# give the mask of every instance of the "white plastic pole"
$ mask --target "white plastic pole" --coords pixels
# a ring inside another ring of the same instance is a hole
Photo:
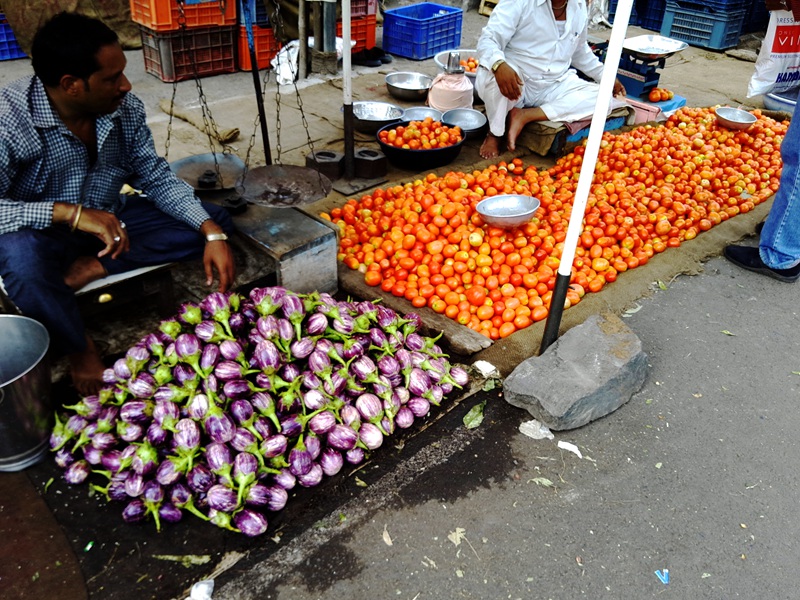
[[[595,171],[601,140],[604,130],[607,116],[613,95],[613,91],[622,50],[633,5],[633,0],[619,0],[609,41],[594,112],[591,122],[568,228],[560,261],[557,280],[552,299],[541,347],[543,353],[558,336],[558,331],[578,240],[582,232],[584,214]]]

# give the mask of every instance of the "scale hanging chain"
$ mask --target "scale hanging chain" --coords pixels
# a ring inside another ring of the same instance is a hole
[[[249,168],[251,153],[255,146],[258,131],[260,123],[260,114],[257,113],[254,122],[253,132],[250,137],[244,162],[244,169],[236,186],[237,192],[241,197],[247,189],[244,184]],[[266,90],[268,84],[270,80],[271,69],[267,68],[265,72],[264,80],[262,86],[262,96],[261,101],[263,102],[265,98]]]
[[[184,8],[185,0],[177,0],[177,4],[179,9],[179,23],[183,50],[189,54],[196,87],[201,107],[201,114],[205,132],[208,138],[210,150],[214,161],[215,173],[220,186],[224,190],[224,184],[222,175],[214,144],[214,139],[220,140],[220,136],[217,125],[212,115],[211,110],[203,89],[198,70],[195,53],[187,42],[185,13]],[[223,14],[225,10],[225,0],[220,0],[220,8]],[[231,152],[224,143],[223,146],[222,154]]]
[[[165,142],[165,152],[164,156],[165,160],[168,159],[171,142],[172,129],[173,125],[174,113],[175,100],[177,92],[177,82],[173,82],[171,99],[170,100],[166,141]]]
[[[301,122],[305,131],[308,146],[313,157],[315,152],[313,142],[310,135],[309,127],[297,81],[298,74],[295,71],[294,64],[289,61],[293,84],[295,92],[297,105],[301,115]],[[278,160],[280,157],[280,86],[278,83],[276,96],[277,104],[277,134],[278,142],[277,148]],[[284,23],[281,14],[279,0],[272,0],[275,7],[274,14],[274,19],[280,30],[284,32]],[[324,184],[321,171],[317,170],[320,184],[324,190]]]

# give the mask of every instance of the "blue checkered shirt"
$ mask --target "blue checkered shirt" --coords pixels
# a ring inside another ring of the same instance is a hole
[[[92,164],[86,147],[63,123],[50,104],[43,85],[35,75],[11,83],[0,91],[0,234],[27,228],[42,229],[52,225],[53,202],[81,203],[86,207],[118,213],[124,201],[119,194],[124,183],[145,193],[160,210],[198,229],[209,216],[195,196],[193,188],[174,175],[166,161],[156,153],[151,131],[147,125],[144,106],[140,99],[129,93],[115,113],[98,117],[96,126],[98,159]]]

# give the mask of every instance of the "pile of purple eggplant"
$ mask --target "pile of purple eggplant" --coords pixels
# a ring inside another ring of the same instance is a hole
[[[90,486],[109,500],[126,502],[122,515],[128,523],[152,518],[160,531],[162,522],[177,522],[187,512],[218,526],[252,536],[263,534],[269,527],[265,512],[282,510],[294,486],[313,487],[348,464],[357,465],[398,428],[409,428],[455,389],[468,384],[467,371],[451,364],[434,339],[420,336],[418,314],[401,315],[377,303],[340,301],[325,293],[297,294],[280,287],[256,288],[249,295],[213,293],[197,304],[184,304],[176,317],[161,322],[158,332],[147,335],[104,373],[105,385],[98,395],[84,397],[57,420],[49,444],[69,484],[98,480]]]

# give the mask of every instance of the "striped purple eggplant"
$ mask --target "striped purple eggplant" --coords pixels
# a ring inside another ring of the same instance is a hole
[[[209,468],[205,465],[201,463],[194,466],[186,475],[186,482],[189,488],[195,492],[207,492],[215,482],[216,478]]]
[[[276,343],[282,348],[284,352],[288,352],[288,349],[292,341],[301,337],[301,330],[295,328],[289,319],[280,318],[277,320],[278,330],[278,339]]]
[[[283,455],[286,451],[288,447],[288,439],[283,434],[276,434],[263,440],[260,445],[260,452],[263,457],[268,459]]]
[[[145,400],[129,400],[121,406],[119,415],[121,420],[130,423],[144,423],[150,420],[154,406],[152,402]]]
[[[159,424],[155,422],[151,422],[145,433],[145,439],[154,446],[159,446],[166,445],[169,440],[170,433]]]
[[[127,383],[127,388],[131,395],[138,399],[145,399],[152,398],[158,386],[158,385],[154,378],[150,373],[144,372],[140,372]]]
[[[122,441],[129,443],[139,441],[144,437],[145,429],[138,423],[132,423],[121,420],[117,422],[116,433]]]
[[[383,439],[383,434],[378,426],[369,422],[361,423],[361,426],[358,432],[359,440],[367,449],[372,450],[376,449],[382,445]]]
[[[179,308],[177,318],[179,321],[187,325],[195,325],[202,321],[203,317],[200,307],[196,304],[187,302],[182,304]]]
[[[415,367],[410,372],[408,376],[408,389],[411,394],[417,396],[424,396],[430,392],[431,384],[429,376],[421,369]]]
[[[272,315],[280,309],[282,303],[283,295],[278,293],[272,288],[255,288],[250,292],[249,296],[256,310],[260,315],[265,316]]]
[[[287,293],[283,298],[282,304],[281,308],[284,316],[294,327],[296,339],[301,339],[302,335],[301,324],[305,317],[306,313],[304,303],[300,297],[291,293]],[[283,339],[288,339],[282,334]]]
[[[424,398],[415,396],[410,399],[406,405],[412,412],[416,418],[426,417],[430,410],[430,402]]]
[[[129,380],[134,374],[131,370],[129,365],[125,358],[120,358],[115,361],[113,366],[113,370],[116,380],[120,382],[125,382]]]
[[[376,395],[369,393],[359,395],[355,402],[355,406],[361,416],[362,420],[373,422],[378,421],[383,417],[383,403]]]
[[[87,479],[91,471],[90,465],[86,460],[80,459],[82,460],[76,460],[68,465],[64,473],[64,479],[68,484],[75,485],[82,483]]]
[[[159,465],[155,474],[155,480],[162,485],[167,486],[174,484],[183,477],[183,473],[180,470],[176,460],[171,457],[166,457]]]
[[[365,457],[365,451],[360,447],[355,447],[345,452],[345,460],[350,464],[359,464],[364,461]]]
[[[344,457],[340,451],[332,447],[327,447],[322,452],[319,458],[319,463],[325,475],[331,477],[337,474],[342,469],[344,462]]]
[[[128,474],[125,480],[125,490],[129,497],[140,497],[144,489],[145,480],[142,475],[133,471],[128,471]]]
[[[276,429],[280,430],[280,422],[276,413],[276,405],[271,395],[266,392],[256,392],[251,396],[250,401],[256,412],[269,419],[275,425]]]
[[[337,422],[335,414],[328,410],[323,410],[310,418],[308,422],[308,429],[318,435],[322,435],[329,432]]]
[[[230,488],[220,484],[216,484],[208,490],[207,495],[208,506],[212,509],[223,512],[231,513],[239,507],[238,500],[236,492]]]
[[[182,520],[183,514],[181,510],[171,503],[162,503],[158,509],[158,515],[161,521],[172,523],[176,523]]]
[[[268,528],[268,523],[265,516],[255,511],[245,508],[236,513],[233,517],[233,525],[244,535],[250,537],[255,537],[266,532]]]
[[[311,467],[307,473],[301,475],[297,475],[297,483],[304,487],[312,487],[320,484],[324,475],[324,473],[321,467],[318,463],[313,463]]]
[[[183,418],[178,421],[175,426],[173,441],[173,446],[180,455],[184,455],[200,448],[201,440],[201,434],[200,429],[196,421],[190,418]]]
[[[400,407],[394,417],[394,422],[396,426],[401,428],[406,429],[412,426],[414,421],[415,416],[411,409],[404,405]]]
[[[209,409],[208,413],[203,421],[203,425],[206,433],[212,441],[220,443],[227,443],[232,439],[234,432],[234,425],[230,417],[218,407],[212,405]]]
[[[137,498],[130,501],[122,511],[122,518],[127,523],[135,523],[143,521],[146,517],[148,512],[143,501]]]
[[[327,441],[328,445],[336,449],[346,451],[354,448],[358,440],[358,434],[352,428],[342,424],[337,424],[327,433]]]
[[[253,367],[260,370],[269,375],[276,373],[283,364],[280,353],[277,347],[273,342],[267,340],[257,344],[252,353]]]
[[[329,324],[327,316],[321,313],[317,312],[309,316],[305,324],[307,335],[315,337],[322,335],[326,332]]]
[[[293,489],[296,485],[297,482],[295,477],[288,468],[283,468],[285,469],[281,469],[279,473],[273,475],[273,482],[278,486],[286,490]]]
[[[194,335],[200,340],[206,343],[218,343],[229,338],[222,324],[214,321],[206,320],[194,326]]]

